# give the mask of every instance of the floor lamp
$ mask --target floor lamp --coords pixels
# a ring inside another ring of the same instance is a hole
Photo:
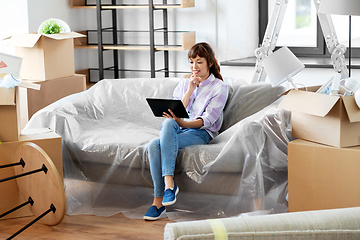
[[[354,15],[360,15],[360,1],[358,0],[321,0],[318,11],[320,13],[327,14],[348,15],[349,15],[349,76],[351,76],[351,16]]]

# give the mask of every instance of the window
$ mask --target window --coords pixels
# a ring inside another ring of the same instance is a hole
[[[277,44],[279,46],[285,45],[293,47],[316,47],[317,45],[316,39],[317,35],[317,31],[316,27],[317,21],[316,11],[315,7],[311,3],[312,0],[299,0],[297,1],[289,1],[288,4],[282,25]],[[273,8],[276,0],[270,0],[269,15],[273,12]]]
[[[318,20],[314,3],[314,0],[290,0],[288,4],[279,35],[277,43],[277,48],[286,45],[298,56],[315,57],[330,56],[325,43],[320,24]],[[259,0],[259,32],[259,42],[261,43],[263,39],[269,18],[277,0]],[[348,47],[349,31],[349,16],[342,16],[332,15],[333,23],[340,43]],[[352,16],[351,22],[352,24],[352,57],[360,57],[360,16]]]
[[[349,46],[349,18],[348,16],[340,15],[332,15],[332,18],[333,22],[338,38],[339,42],[347,47]],[[351,40],[352,38],[351,44],[353,49],[355,48],[359,48],[360,46],[360,16],[352,16],[351,19]]]

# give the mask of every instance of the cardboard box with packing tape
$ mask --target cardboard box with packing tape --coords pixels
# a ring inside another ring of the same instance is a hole
[[[360,145],[360,110],[355,101],[354,96],[333,96],[319,93],[315,93],[319,86],[308,88],[308,91],[296,90],[291,90],[285,93],[286,95],[281,102],[278,107],[292,112],[292,135],[294,137],[337,147],[347,147]]]

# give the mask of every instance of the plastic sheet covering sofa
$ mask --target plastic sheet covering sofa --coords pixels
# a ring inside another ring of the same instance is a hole
[[[356,240],[360,239],[360,207],[351,208],[324,210],[277,214],[262,216],[236,217],[185,222],[169,223],[165,226],[164,233],[164,240],[171,240],[179,239],[184,240],[197,240],[195,239],[209,240],[213,239],[246,240],[250,239],[255,240],[260,240],[264,239],[269,240],[300,240],[304,239],[309,240]]]
[[[63,142],[63,156],[64,180],[67,203],[67,214],[90,214],[106,216],[122,212],[129,217],[141,218],[151,204],[153,197],[153,188],[145,145],[149,140],[158,137],[159,129],[163,118],[154,117],[145,99],[148,97],[171,98],[179,79],[175,78],[150,79],[130,79],[102,80],[86,91],[66,97],[37,112],[30,120],[25,129],[48,127],[61,135]],[[227,79],[229,86],[229,96],[224,115],[224,122],[220,134],[207,145],[198,145],[181,149],[178,155],[175,172],[175,180],[180,189],[176,204],[167,208],[167,216],[172,220],[197,219],[234,216],[246,212],[265,210],[276,213],[288,211],[285,196],[287,192],[287,143],[291,135],[290,114],[275,107],[284,88],[278,87],[273,88],[267,83],[247,84],[243,81]]]

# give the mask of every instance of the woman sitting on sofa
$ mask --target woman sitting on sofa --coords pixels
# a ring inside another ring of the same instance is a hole
[[[164,111],[163,115],[166,119],[162,124],[160,130],[159,138],[153,140],[148,143],[147,149],[150,165],[150,169],[154,186],[154,197],[152,205],[144,216],[145,220],[155,220],[159,219],[161,214],[165,211],[165,207],[175,203],[179,189],[174,182],[174,174],[176,157],[179,149],[192,145],[206,144],[217,135],[223,120],[223,111],[228,95],[228,90],[226,85],[223,81],[220,71],[220,67],[218,63],[213,50],[209,44],[204,42],[193,45],[188,53],[189,64],[192,72],[191,76],[187,79],[182,79],[174,91],[173,98],[181,100],[189,115],[188,119],[179,118],[169,109],[169,114]]]

